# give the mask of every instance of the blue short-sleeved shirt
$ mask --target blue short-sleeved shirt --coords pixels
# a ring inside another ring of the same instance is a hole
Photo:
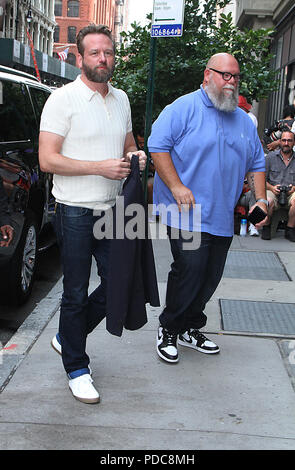
[[[148,142],[149,152],[169,152],[181,181],[186,186],[193,192],[196,202],[196,209],[190,209],[189,230],[207,232],[214,235],[225,236],[233,236],[233,216],[235,206],[241,194],[245,175],[249,172],[265,171],[265,159],[263,149],[254,124],[244,111],[239,108],[232,112],[226,112],[218,111],[213,105],[207,94],[202,87],[198,90],[181,97],[165,108],[154,123]],[[172,193],[156,173],[155,177],[153,202],[156,207],[156,212],[163,213],[163,208],[175,204]],[[176,227],[180,226],[178,214],[172,213],[170,221],[169,217],[167,224]],[[194,210],[198,212],[201,208],[201,225],[195,223],[199,217],[192,217]]]

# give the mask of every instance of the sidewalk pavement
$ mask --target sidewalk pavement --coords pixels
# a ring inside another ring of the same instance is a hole
[[[51,290],[7,344],[0,357],[0,450],[7,450],[154,450],[275,450],[295,449],[295,331],[287,335],[223,330],[219,299],[252,300],[294,304],[295,245],[285,239],[279,231],[272,241],[264,241],[259,238],[235,236],[230,251],[276,252],[291,280],[284,281],[223,278],[213,298],[207,305],[208,322],[204,331],[222,348],[219,355],[206,355],[180,346],[180,361],[176,364],[166,364],[156,355],[155,342],[160,308],[148,307],[148,323],[136,332],[124,331],[121,338],[110,335],[101,324],[89,337],[86,350],[90,356],[94,382],[102,396],[100,404],[88,405],[75,400],[68,388],[68,383],[59,355],[50,347],[50,342],[58,327],[59,305],[62,289],[62,280]],[[167,273],[171,261],[168,240],[153,240],[162,306],[164,304]],[[94,287],[97,281],[94,266],[89,287]],[[157,229],[158,224],[151,224],[152,231]]]

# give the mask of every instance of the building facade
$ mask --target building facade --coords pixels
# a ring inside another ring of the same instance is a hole
[[[77,58],[76,36],[80,29],[91,23],[107,25],[112,31],[116,41],[120,41],[120,33],[125,27],[127,20],[126,18],[128,10],[128,0],[55,0],[55,6],[54,11],[57,24],[54,34],[54,55],[61,51],[68,49],[68,53],[66,62],[76,66]]]
[[[115,20],[114,21],[114,37],[117,44],[120,44],[122,41],[120,34],[122,31],[127,31],[128,27],[129,16],[129,11],[128,6],[129,0],[116,0]]]
[[[56,24],[54,16],[54,0],[1,0],[0,9],[1,16],[0,17],[0,38],[12,38],[24,44],[29,44],[29,34],[36,49],[49,55],[52,55],[53,49],[53,37]]]
[[[271,126],[274,122],[282,117],[283,108],[289,104],[295,104],[295,7],[294,0],[260,0],[259,2],[252,0],[236,0],[236,22],[238,27],[242,29],[245,28],[253,29],[264,28],[273,28],[275,33],[272,45],[272,50],[274,54],[274,58],[272,66],[277,72],[280,84],[278,90],[272,93],[265,104],[259,110],[259,116],[264,122],[265,127]]]
[[[279,87],[277,91],[273,92],[265,102],[254,103],[254,111],[258,118],[260,132],[265,127],[271,126],[274,122],[282,117],[283,108],[289,104],[295,104],[295,7],[294,0],[232,0],[229,5],[222,10],[222,14],[232,12],[234,23],[241,29],[248,29],[271,28],[275,31],[272,44],[272,51],[274,54],[274,59],[271,65],[277,72],[279,80]]]
[[[40,74],[42,81],[53,86],[58,86],[73,80],[81,71],[76,67],[77,59],[76,36],[81,28],[91,23],[107,25],[112,31],[116,42],[120,42],[120,32],[127,29],[128,19],[128,0],[0,0],[0,64],[36,75]],[[60,60],[57,53],[67,51],[66,60]]]
[[[55,20],[54,11],[54,0],[0,0],[0,64],[14,69],[23,71],[36,76],[44,83],[54,86],[59,86],[75,79],[80,72],[77,68],[63,62],[52,57],[53,51],[54,31],[57,24]]]
[[[277,120],[282,118],[283,108],[287,105],[295,104],[295,5],[293,0],[288,5],[289,9],[281,11],[279,15],[275,15],[274,18],[276,33],[273,44],[273,52],[275,56],[273,67],[277,70],[280,81],[279,89],[270,96],[268,102],[266,127],[270,126]]]

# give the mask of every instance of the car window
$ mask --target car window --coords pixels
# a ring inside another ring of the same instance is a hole
[[[46,101],[50,94],[51,93],[37,88],[31,87],[29,87],[34,106],[36,113],[37,122],[39,127],[41,115],[44,105]]]
[[[0,142],[6,142],[28,140],[32,138],[32,127],[36,125],[34,122],[34,116],[32,107],[26,87],[22,84],[13,82],[8,80],[0,80]]]

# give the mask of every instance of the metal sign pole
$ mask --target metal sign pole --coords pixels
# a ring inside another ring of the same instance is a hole
[[[145,200],[147,200],[147,183],[148,177],[150,156],[147,145],[147,141],[150,134],[151,133],[152,121],[153,98],[154,94],[154,77],[155,73],[156,53],[157,39],[151,36],[150,43],[150,52],[149,65],[150,63],[149,72],[148,83],[146,105],[145,123],[144,138],[144,150],[147,156],[147,162],[143,177],[143,184]]]
[[[147,186],[150,156],[148,151],[147,142],[149,136],[151,132],[152,122],[153,94],[154,96],[154,81],[156,57],[156,51],[157,37],[180,37],[183,32],[184,7],[185,3],[184,0],[168,0],[164,2],[158,0],[154,0],[153,13],[153,18],[151,28],[150,51],[150,64],[148,81],[148,85],[146,105],[144,141],[144,150],[148,157],[147,163],[143,179],[143,185],[145,200],[147,200]]]

